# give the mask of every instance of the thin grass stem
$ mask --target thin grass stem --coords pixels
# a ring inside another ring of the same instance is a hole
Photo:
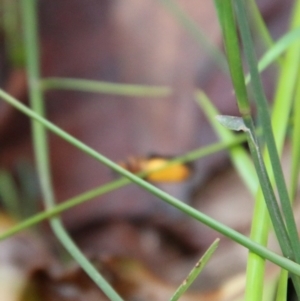
[[[27,70],[29,85],[30,102],[34,112],[44,116],[45,112],[43,104],[43,94],[38,84],[40,78],[39,61],[40,62],[37,31],[37,27],[36,0],[21,0],[25,43],[27,65]],[[46,130],[43,124],[32,120],[33,139],[34,145],[35,155],[42,193],[46,207],[52,209],[55,205],[55,198],[51,178]],[[65,248],[69,251],[71,255],[104,293],[107,297],[113,301],[122,301],[122,299],[97,270],[86,258],[66,232],[58,217],[55,217],[50,220],[50,225],[56,236]]]
[[[203,255],[193,268],[189,274],[179,287],[177,289],[173,295],[170,299],[170,301],[177,301],[192,284],[195,280],[200,274],[206,265],[209,261],[212,255],[213,255],[217,248],[219,243],[219,239],[216,239],[210,246]]]
[[[49,78],[45,78],[40,80],[40,87],[43,91],[52,90],[72,90],[88,92],[95,93],[101,93],[105,94],[133,97],[166,97],[170,96],[172,92],[171,88],[167,87],[153,86],[144,85],[122,84],[116,83],[82,79],[64,78],[51,77]]]
[[[258,115],[262,126],[264,137],[268,150],[279,197],[287,229],[293,250],[294,256],[294,260],[299,263],[300,261],[300,246],[297,229],[290,201],[289,196],[282,169],[272,129],[271,120],[269,114],[269,108],[257,67],[257,63],[254,52],[254,48],[253,46],[244,3],[237,1],[236,4],[237,12],[237,16],[245,53],[252,79],[251,84],[253,88],[254,99],[255,99],[258,111]]]
[[[133,182],[125,178],[121,178],[121,179],[114,181],[93,189],[76,196],[67,200],[52,208],[48,209],[29,218],[19,223],[11,228],[5,232],[0,234],[0,241],[9,237],[20,231],[33,226],[45,220],[60,214],[76,206],[100,196],[125,186]],[[212,145],[188,153],[181,157],[179,157],[172,162],[190,162],[200,158],[228,148],[233,147],[246,140],[246,135],[241,135],[230,141],[212,144]],[[142,172],[141,174],[137,174],[137,176],[143,177]],[[144,172],[144,176],[148,175]]]
[[[160,198],[167,203],[183,212],[202,223],[222,234],[228,237],[247,248],[253,252],[266,259],[297,275],[300,275],[300,265],[288,259],[278,255],[264,247],[254,242],[247,237],[221,223],[198,211],[168,194],[157,188],[140,178],[125,170],[96,151],[61,129],[24,105],[2,90],[0,90],[0,97],[29,117],[40,123],[53,133],[59,136],[85,153],[89,155],[110,168],[148,191],[152,194]]]

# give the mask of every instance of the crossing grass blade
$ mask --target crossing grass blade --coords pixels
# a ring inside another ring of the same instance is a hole
[[[184,293],[190,286],[192,284],[202,271],[206,265],[217,248],[219,243],[219,239],[216,239],[211,245],[200,259],[196,264],[184,281],[182,283],[175,292],[173,296],[171,297],[169,301],[177,301]]]

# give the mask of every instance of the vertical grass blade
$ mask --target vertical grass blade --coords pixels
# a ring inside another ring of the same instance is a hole
[[[235,2],[237,9],[237,17],[241,34],[242,41],[252,80],[251,84],[253,88],[253,92],[258,111],[258,115],[263,129],[264,137],[268,150],[273,170],[274,176],[281,205],[285,219],[285,222],[292,246],[295,260],[299,263],[300,261],[300,246],[297,229],[290,201],[289,196],[282,169],[272,129],[272,127],[267,100],[263,88],[260,78],[257,66],[257,62],[255,57],[254,50],[246,13],[245,7],[243,2],[237,1]]]
[[[268,29],[259,10],[259,9],[255,0],[249,0],[246,5],[251,14],[250,16],[252,20],[252,23],[256,30],[255,30],[260,36],[262,40],[265,45],[265,48],[268,49],[272,48],[274,46],[274,42]]]
[[[279,197],[292,247],[295,261],[299,263],[300,257],[300,247],[297,230],[286,184],[284,178],[276,146],[275,140],[273,135],[271,121],[269,117],[268,104],[263,89],[258,72],[256,59],[254,53],[250,32],[246,17],[246,13],[244,3],[237,1],[236,3],[237,12],[237,16],[246,57],[250,71],[254,96],[257,105],[259,118],[263,129],[265,139],[268,150]],[[293,283],[299,297],[300,295],[300,278],[292,275]]]
[[[235,25],[231,5],[231,1],[218,1],[216,0],[217,8],[220,19],[221,26],[222,26],[224,35],[226,52],[232,52],[228,56],[229,64],[230,66],[233,58],[233,63],[235,57],[239,57],[239,50],[235,50],[237,43],[237,38],[231,38],[235,35],[230,33],[230,28],[235,30]],[[260,241],[260,243],[266,243],[267,239],[267,232],[268,228],[266,216],[267,216],[266,209],[262,202],[256,202],[254,221],[251,234],[254,239]],[[263,271],[264,269],[263,262],[254,255],[257,264],[256,273],[248,274],[247,283],[255,284],[256,287],[249,285],[249,295],[246,294],[247,300],[261,300],[263,284]],[[240,95],[236,92],[237,97],[241,114],[246,116],[249,112],[243,110],[247,105],[244,100],[248,101],[245,93],[244,98],[240,99]],[[231,68],[232,78],[238,75],[235,69],[240,67],[241,63],[235,63]],[[236,91],[243,93],[245,90],[240,87],[237,91],[236,85],[240,83],[238,78],[233,82]],[[291,252],[285,249],[285,245],[281,243],[281,245],[285,250],[284,252],[288,257]],[[245,124],[251,127],[251,123],[248,118],[244,118]],[[244,22],[248,22],[244,13],[242,18],[239,14],[239,19],[243,19]],[[269,187],[272,194],[271,188],[268,181],[267,189]],[[232,20],[226,22],[226,18],[231,18]],[[257,158],[256,161],[259,163],[261,159]],[[286,112],[286,108],[279,113]],[[258,215],[262,217],[262,220],[258,219]],[[297,238],[295,243],[293,240],[293,245],[297,244]],[[274,204],[276,207],[276,199],[274,199]],[[238,2],[239,6],[240,5],[245,3]],[[281,128],[281,134],[283,129],[285,124]],[[291,251],[294,253],[295,248]],[[250,48],[247,44],[246,48]],[[231,42],[226,43],[226,40]],[[259,199],[262,199],[261,195]],[[267,200],[266,195],[265,198]],[[283,232],[285,232],[283,228]]]
[[[290,188],[292,200],[295,197],[298,184],[299,177],[300,161],[300,71],[298,74],[298,82],[295,95],[293,115],[292,139],[291,143],[292,145],[291,171],[291,190]],[[299,44],[300,46],[300,41]]]
[[[42,116],[45,116],[43,100],[43,95],[39,85],[40,73],[39,63],[40,61],[37,31],[37,18],[36,9],[37,1],[33,0],[22,0],[21,4],[24,30],[25,46],[29,87],[30,103],[33,110]],[[55,206],[55,199],[51,179],[46,130],[44,125],[32,119],[33,140],[37,167],[44,201],[47,208],[51,208]],[[62,244],[102,291],[113,301],[122,301],[122,299],[106,281],[86,258],[77,247],[65,230],[58,217],[54,217],[50,222],[52,228],[56,236]]]

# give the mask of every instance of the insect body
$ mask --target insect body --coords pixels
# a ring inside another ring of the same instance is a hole
[[[147,157],[129,157],[127,161],[120,163],[120,166],[131,172],[135,174],[142,173],[146,173],[145,179],[152,182],[167,182],[171,183],[178,182],[182,182],[188,179],[192,174],[192,167],[190,164],[180,163],[171,163],[172,157],[168,157],[156,155],[152,155]]]

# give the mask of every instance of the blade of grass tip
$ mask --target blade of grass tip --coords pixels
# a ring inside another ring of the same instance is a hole
[[[78,79],[66,78],[54,78],[45,78],[40,80],[40,88],[44,91],[56,89],[71,90],[77,90],[86,92],[97,93],[101,93],[105,94],[114,95],[136,97],[166,97],[170,96],[172,92],[171,88],[167,87],[159,86],[137,85],[129,84],[123,84],[91,80]]]
[[[258,69],[261,73],[263,71],[269,66],[279,57],[286,51],[288,50],[290,46],[299,41],[300,35],[300,28],[296,28],[292,30],[291,30],[277,41],[274,44],[261,58],[258,63]],[[246,76],[246,80],[245,81],[247,85],[250,82],[251,78],[249,72]],[[284,64],[281,65],[284,66]]]
[[[180,7],[176,1],[172,0],[157,0],[162,4],[171,12],[181,26],[184,27],[195,40],[207,53],[225,74],[228,75],[228,67],[225,56],[223,54],[216,46],[212,44],[206,36],[201,30],[196,22]]]
[[[38,83],[40,77],[39,70],[39,55],[37,31],[37,19],[36,8],[37,2],[34,0],[22,0],[21,3],[24,32],[25,46],[29,87],[30,101],[33,110],[43,116],[44,114],[43,95]],[[56,217],[50,220],[50,225],[56,236],[62,244],[69,252],[70,254],[103,292],[108,298],[114,301],[122,301],[122,299],[116,292],[100,274],[95,267],[91,264],[77,247],[65,230],[58,217]],[[55,199],[51,180],[46,132],[44,125],[32,120],[33,138],[36,162],[41,184],[41,188],[45,204],[47,208],[52,208],[55,204]]]
[[[195,219],[245,247],[262,257],[295,274],[300,276],[300,265],[271,251],[238,232],[198,211],[147,182],[124,169],[96,151],[61,129],[52,123],[36,113],[2,90],[0,88],[0,97],[15,108],[19,110],[26,115],[45,126],[49,130],[91,157],[102,163],[116,172],[122,175],[131,181],[135,183],[157,197]]]
[[[256,194],[258,187],[257,177],[253,165],[248,155],[242,146],[237,145],[229,150],[230,157],[236,169],[246,185],[248,187],[252,194]],[[216,121],[215,116],[219,114],[218,110],[214,106],[207,96],[203,91],[196,91],[196,100],[209,120],[215,131],[218,135],[223,141],[227,141],[236,136],[222,126]]]
[[[220,240],[216,239],[207,250],[197,263],[183,282],[177,289],[173,295],[170,299],[170,301],[177,301],[184,293],[190,286],[192,284],[202,271],[206,265],[217,248]]]
[[[262,127],[266,143],[270,158],[276,185],[287,229],[292,246],[296,262],[300,263],[300,245],[298,237],[297,229],[290,201],[289,196],[282,169],[275,141],[273,134],[271,120],[270,120],[268,104],[266,98],[257,68],[257,64],[255,56],[249,27],[248,25],[246,12],[244,3],[237,1],[235,3],[237,11],[237,16],[246,58],[248,62],[250,72],[252,79],[252,83],[254,98],[257,105],[258,114]]]

